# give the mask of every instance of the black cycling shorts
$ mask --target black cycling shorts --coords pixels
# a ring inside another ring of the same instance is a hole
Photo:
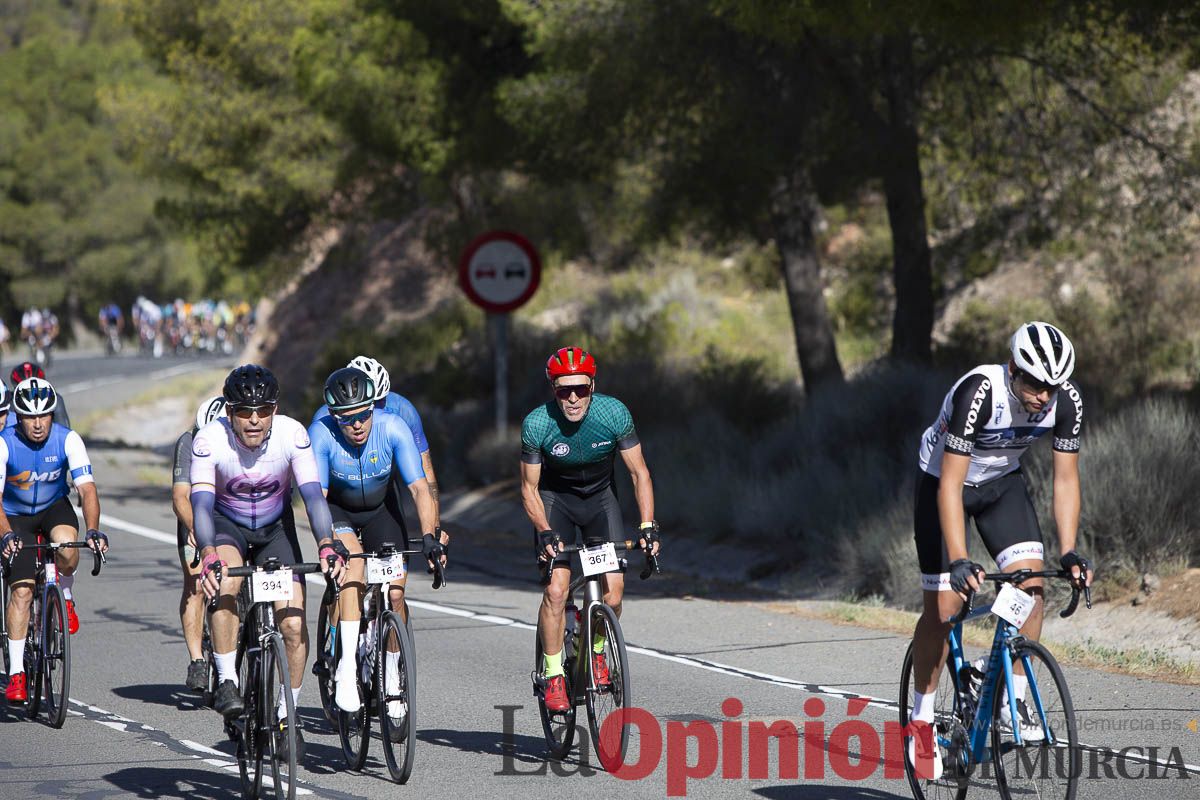
[[[408,549],[408,539],[403,525],[400,521],[402,517],[395,504],[383,503],[373,509],[359,510],[347,509],[333,502],[328,502],[333,521],[333,529],[336,533],[350,530],[356,534],[365,552],[377,552],[385,544],[389,543],[400,549]]]
[[[31,546],[37,544],[38,534],[43,535],[45,543],[49,543],[49,532],[55,527],[68,526],[74,529],[77,537],[79,526],[77,517],[66,495],[40,512],[25,516],[9,515],[8,519],[13,529],[18,535],[24,546],[13,562],[7,580],[10,584],[15,582],[34,578],[36,568],[35,551]]]
[[[539,491],[551,530],[560,534],[566,544],[580,544],[591,546],[611,541],[623,543],[627,538],[623,526],[618,500],[611,485],[604,489],[586,497],[567,492],[559,492],[543,489]],[[569,566],[570,555],[560,555],[554,559],[554,566]],[[533,542],[536,553],[541,553],[541,547],[536,529],[533,534]]]
[[[1017,470],[978,486],[963,485],[964,510],[967,517],[973,519],[986,548],[1000,570],[1017,560],[1042,559],[1044,554],[1043,539],[1038,520],[1021,471]],[[939,478],[920,471],[917,482],[914,515],[914,536],[922,580],[922,588],[928,590],[949,590],[949,560],[942,532],[937,502]]]
[[[253,529],[240,525],[217,510],[212,513],[216,532],[215,541],[217,545],[231,545],[237,548],[244,562],[256,566],[262,565],[271,558],[276,558],[281,565],[288,566],[303,562],[291,505],[285,504],[283,513],[279,519],[261,528]],[[305,585],[304,574],[293,574],[293,580]]]

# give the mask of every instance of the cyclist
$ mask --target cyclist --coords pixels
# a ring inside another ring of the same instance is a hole
[[[409,426],[398,416],[375,408],[376,385],[366,372],[352,366],[333,371],[324,385],[324,399],[332,413],[311,424],[309,428],[322,488],[326,491],[336,536],[351,554],[378,550],[387,541],[404,548],[408,541],[395,509],[384,502],[395,474],[411,491],[423,533],[422,548],[432,570],[434,558],[445,564],[447,548],[437,527],[435,502],[421,467],[421,458]],[[339,707],[350,713],[360,709],[355,660],[365,585],[363,560],[351,559],[339,603],[341,617],[339,647],[341,655],[335,675],[335,699]],[[404,602],[404,578],[389,586],[389,604],[407,621],[407,608]],[[398,662],[387,672],[399,678],[398,652],[390,656]]]
[[[439,489],[431,459],[429,443],[423,429],[422,420],[415,406],[406,398],[391,391],[390,375],[379,361],[361,354],[352,360],[345,366],[360,369],[373,381],[376,388],[375,406],[398,415],[409,425],[420,454],[421,464],[435,504],[435,522],[440,522]],[[390,511],[399,521],[407,534],[400,502],[403,488],[397,479],[393,484],[386,501],[393,506]],[[330,415],[328,405],[322,405],[314,414],[312,423]]]
[[[25,361],[16,365],[10,372],[10,382],[15,387],[23,381],[35,377],[44,380],[46,376],[42,367],[30,361]],[[53,422],[69,429],[71,425],[64,398],[58,395],[56,406],[53,411]],[[15,414],[10,414],[4,426],[10,428],[15,426],[17,421]]]
[[[1053,508],[1063,568],[1071,570],[1076,586],[1091,585],[1093,565],[1075,550],[1081,501],[1078,467],[1083,408],[1079,387],[1069,380],[1075,365],[1075,354],[1070,340],[1055,326],[1038,321],[1022,324],[1011,337],[1009,363],[977,366],[957,381],[945,397],[938,417],[924,433],[920,448],[914,519],[915,538],[923,591],[923,609],[914,633],[914,696],[912,721],[933,723],[937,682],[947,654],[948,620],[959,611],[968,590],[977,590],[982,567],[967,557],[965,518],[972,517],[988,551],[1000,571],[1043,570],[1043,538],[1020,466],[1020,458],[1041,436],[1053,434]],[[1025,740],[1040,741],[1042,729],[1031,722],[1024,698],[1029,683],[1019,664],[1014,664],[1014,691],[1018,696],[1020,734]],[[1020,632],[1034,641],[1040,636],[1043,612],[1043,580],[1033,578],[1020,587],[1035,596],[1035,608]],[[910,760],[932,759],[933,778],[941,777],[941,756],[932,750],[932,737],[914,736],[910,744]],[[1003,723],[1012,728],[1005,705]]]
[[[197,409],[194,426],[180,435],[175,445],[173,470],[172,503],[177,519],[177,549],[184,578],[179,610],[182,631],[190,658],[185,683],[186,687],[197,692],[206,690],[206,666],[202,652],[203,603],[199,584],[200,572],[195,563],[196,548],[190,499],[191,483],[190,475],[193,438],[198,430],[214,420],[225,415],[225,398],[219,395],[204,400]]]
[[[120,338],[124,325],[123,313],[118,305],[111,302],[101,308],[98,315],[99,326],[101,334],[106,340],[107,346],[111,352],[115,353],[120,347]]]
[[[11,704],[28,700],[23,664],[35,565],[34,550],[23,550],[23,544],[36,544],[37,534],[43,534],[52,542],[76,541],[79,523],[68,499],[67,476],[68,472],[80,495],[89,546],[101,552],[108,550],[108,537],[99,531],[100,504],[85,444],[79,434],[51,421],[58,394],[45,379],[30,378],[18,384],[11,395],[11,406],[20,420],[18,426],[0,433],[0,479],[3,483],[3,499],[0,505],[0,553],[5,559],[15,555],[9,578],[12,589],[8,605],[10,678],[5,697]],[[77,549],[58,550],[55,559],[66,607],[69,633],[74,635],[80,627],[71,590],[79,557]]]
[[[592,355],[576,347],[563,347],[550,356],[545,370],[555,398],[527,414],[522,425],[521,478],[523,505],[534,528],[534,539],[539,561],[550,562],[538,620],[545,656],[545,705],[554,712],[568,709],[561,650],[564,637],[564,611],[570,580],[570,561],[558,553],[564,534],[578,531],[587,545],[625,540],[613,479],[615,455],[619,452],[631,476],[641,520],[638,530],[639,542],[657,555],[660,546],[651,478],[629,410],[615,397],[594,393],[596,363]],[[604,574],[605,602],[620,615],[624,578],[623,573]],[[593,645],[594,660],[593,671],[599,684],[608,682],[608,668],[603,656],[604,640],[598,635]]]
[[[210,620],[218,682],[213,708],[228,719],[243,713],[244,704],[239,694],[236,667],[236,596],[242,580],[229,578],[219,580],[218,569],[241,565],[247,560],[258,565],[273,557],[286,566],[303,561],[295,527],[287,525],[283,510],[290,500],[289,474],[293,477],[305,504],[319,554],[329,578],[340,582],[347,554],[344,546],[333,540],[329,509],[321,490],[310,441],[302,424],[290,417],[276,414],[279,391],[278,381],[268,368],[249,363],[233,369],[222,387],[228,416],[206,424],[193,437],[190,477],[194,536],[202,557],[202,585],[207,598],[220,597]],[[275,604],[288,658],[292,694],[297,706],[307,654],[303,575],[296,575],[291,600]],[[278,706],[281,725],[294,725],[298,760],[304,755],[300,721],[287,719],[285,698],[281,695]]]

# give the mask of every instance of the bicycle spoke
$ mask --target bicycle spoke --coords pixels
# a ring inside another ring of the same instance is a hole
[[[602,765],[611,770],[625,762],[629,740],[629,728],[619,717],[606,727],[605,722],[612,715],[631,706],[627,654],[622,631],[615,613],[608,606],[600,605],[593,608],[591,630],[602,638],[602,648],[600,653],[595,652],[594,642],[580,642],[583,652],[579,655],[588,659],[589,685],[587,689],[587,711],[593,742]],[[601,661],[608,674],[607,682],[597,671]]]
[[[412,771],[416,743],[415,714],[415,667],[411,639],[397,614],[388,611],[383,617],[380,640],[383,652],[376,662],[377,713],[383,749],[390,774],[397,783],[406,783]]]

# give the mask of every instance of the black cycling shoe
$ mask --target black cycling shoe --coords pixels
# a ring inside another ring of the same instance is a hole
[[[204,692],[207,688],[207,662],[203,659],[196,659],[189,662],[185,684],[188,689],[195,692]]]
[[[296,762],[298,766],[303,759],[306,751],[306,744],[302,734],[302,725],[298,720],[293,723],[296,747]],[[288,726],[288,720],[280,721],[280,734],[277,740],[277,753],[281,760],[287,760],[288,757],[287,746],[286,730]]]
[[[236,718],[244,712],[244,703],[239,690],[232,680],[221,681],[214,694],[213,708],[226,719]]]

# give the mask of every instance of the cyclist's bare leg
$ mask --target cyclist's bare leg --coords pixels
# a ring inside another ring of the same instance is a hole
[[[200,566],[193,569],[181,550],[179,555],[183,578],[182,592],[179,607],[181,626],[190,659],[194,660],[202,658],[201,643],[204,602],[199,583]]]
[[[947,637],[951,627],[948,621],[961,610],[962,600],[955,592],[927,590],[923,592],[923,609],[915,628],[913,640],[913,689],[926,694],[934,692],[948,653]]]
[[[549,655],[553,655],[561,650],[565,632],[565,607],[570,584],[571,571],[568,565],[554,567],[549,581],[545,588],[539,613],[539,628],[542,638],[543,652]]]
[[[619,572],[613,572],[603,575],[604,589],[603,599],[605,603],[612,608],[619,618],[621,613],[624,584],[624,575]]]
[[[408,609],[406,601],[406,587],[407,573],[404,578],[392,582],[389,586],[389,604],[391,609],[400,615],[401,619],[407,624],[408,620]]]
[[[304,585],[298,580],[292,580],[292,598],[288,601],[275,603],[276,622],[284,641],[284,645],[288,660],[291,688],[296,689],[301,687],[307,660],[308,644],[308,636],[305,612],[305,594]]]
[[[1035,601],[1034,607],[1020,631],[1028,639],[1035,641],[1040,640],[1044,615],[1044,579],[1038,578],[1031,578],[1017,587],[1033,596]],[[1043,560],[1037,559],[1030,559],[1015,562],[1006,566],[1003,572],[1011,572],[1021,569],[1029,569],[1033,571],[1040,571],[1045,569]],[[1024,668],[1020,661],[1013,661],[1014,674],[1024,674]]]
[[[26,639],[34,585],[34,581],[30,579],[24,579],[10,584],[10,596],[8,605],[6,609],[6,622],[9,638],[16,640]],[[12,668],[16,670],[16,665]]]
[[[73,575],[76,570],[79,562],[79,550],[75,548],[63,548],[55,552],[56,565],[60,573],[65,576]],[[52,528],[49,532],[49,537],[52,542],[59,543],[76,541],[78,532],[76,528],[68,525],[60,525]]]
[[[216,607],[211,616],[211,624],[214,653],[224,654],[234,652],[237,646],[236,639],[238,627],[236,608],[236,598],[244,579],[231,577],[225,574],[222,578]],[[230,568],[244,565],[242,555],[235,546],[224,544],[216,546],[217,557]]]
[[[342,584],[338,603],[339,617],[339,627],[342,621],[349,625],[356,625],[361,618],[363,597],[365,590],[365,561],[360,558],[351,558],[346,565],[346,575]],[[358,554],[363,552],[359,539],[353,531],[337,530],[334,536],[344,545],[350,554]]]

